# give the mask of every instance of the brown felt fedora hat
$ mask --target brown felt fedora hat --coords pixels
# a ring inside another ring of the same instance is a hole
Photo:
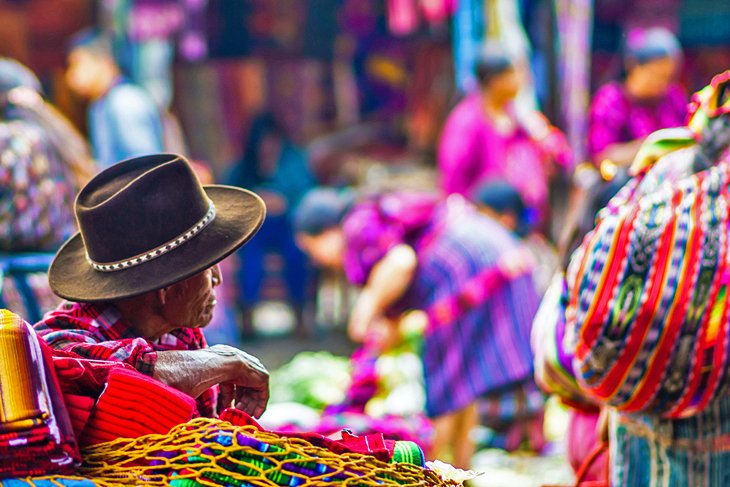
[[[56,254],[49,271],[49,284],[58,296],[72,301],[93,302],[116,300],[140,295],[179,282],[217,263],[251,239],[261,226],[265,217],[265,204],[256,194],[240,188],[218,185],[202,186],[188,163],[182,156],[171,154],[157,154],[123,161],[101,172],[82,189],[75,201],[75,212],[80,232],[69,239]]]

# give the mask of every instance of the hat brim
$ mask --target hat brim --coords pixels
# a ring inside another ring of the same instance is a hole
[[[80,232],[70,238],[59,250],[49,268],[49,284],[54,293],[67,300],[78,302],[103,302],[135,297],[170,285],[188,278],[216,264],[231,254],[253,237],[262,225],[266,214],[265,204],[261,198],[252,192],[240,188],[218,185],[208,185],[203,188],[216,207],[216,217],[200,233],[179,247],[161,256],[139,265],[122,270],[107,272],[96,271],[88,261]]]

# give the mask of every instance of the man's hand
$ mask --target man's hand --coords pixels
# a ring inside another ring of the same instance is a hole
[[[157,359],[153,377],[160,381],[196,398],[206,390],[216,385],[221,385],[220,405],[225,408],[232,405],[257,418],[263,414],[269,398],[269,374],[258,359],[238,349],[225,345],[217,345],[206,349],[186,351],[171,351],[157,352]]]
[[[265,410],[269,397],[269,373],[257,358],[236,348],[224,345],[215,345],[208,349],[212,352],[231,359],[231,380],[220,384],[219,409],[223,409],[232,406],[256,418],[260,417]]]

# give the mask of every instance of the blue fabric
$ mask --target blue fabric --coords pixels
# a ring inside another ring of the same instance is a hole
[[[452,31],[453,37],[454,55],[456,82],[457,86],[462,93],[469,93],[478,87],[475,75],[475,68],[484,35],[486,20],[484,14],[484,0],[460,0],[453,18],[453,27]]]
[[[0,253],[0,272],[5,273],[21,272],[25,273],[36,272],[47,272],[56,253],[20,253],[8,254]]]
[[[286,196],[290,208],[292,209],[296,207],[307,192],[316,185],[316,181],[310,170],[308,157],[306,151],[290,143],[284,143],[277,170],[269,182],[264,183],[263,187],[277,192]]]
[[[730,397],[725,397],[698,415],[683,420],[664,420],[655,416],[620,414],[612,419],[610,443],[611,471],[611,485],[633,487],[659,486],[680,487],[691,485],[710,487],[730,486]]]
[[[264,260],[267,253],[274,252],[280,254],[284,261],[283,277],[287,285],[290,300],[295,305],[302,305],[305,299],[308,276],[306,258],[295,242],[292,218],[300,201],[308,191],[316,185],[316,181],[310,170],[307,152],[285,139],[281,139],[281,151],[273,174],[263,174],[254,156],[267,129],[259,127],[250,137],[257,139],[250,143],[256,150],[247,150],[248,158],[244,156],[233,168],[227,179],[230,184],[257,191],[274,193],[285,200],[286,208],[283,214],[268,214],[264,224],[255,237],[239,250],[238,255],[241,263],[237,277],[239,292],[239,302],[244,306],[252,306],[259,301],[262,284],[265,276]]]
[[[527,380],[533,376],[533,358],[530,346],[530,330],[539,301],[532,275],[521,275],[498,287],[480,304],[468,310],[447,325],[431,325],[424,338],[422,349],[426,395],[426,411],[431,418],[462,409],[485,394],[500,392],[513,385]],[[444,213],[434,218],[434,222],[444,221],[445,225],[427,248],[417,250],[419,265],[410,288],[398,306],[400,310],[429,308],[432,304],[461,293],[465,284],[477,274],[495,265],[500,257],[517,246],[518,242],[507,230],[496,222],[471,210],[462,214]]]
[[[57,487],[59,484],[68,487],[93,487],[97,485],[90,480],[73,480],[58,478],[52,478],[54,479],[42,480],[37,480],[35,479],[31,482],[21,479],[5,479],[0,482],[0,486],[5,487]]]
[[[288,214],[268,216],[263,225],[255,237],[239,250],[238,255],[241,262],[237,278],[239,285],[239,302],[249,306],[256,304],[260,299],[260,294],[265,274],[264,264],[266,253],[275,252],[282,256],[284,263],[282,277],[286,283],[290,301],[295,305],[302,305],[305,300],[309,273],[307,267],[307,261],[305,256],[296,244],[291,223]]]
[[[51,293],[47,283],[47,279],[37,280],[38,275],[45,275],[55,254],[51,253],[21,253],[17,254],[0,254],[0,281],[2,285],[0,289],[0,308],[6,308],[22,314],[23,318],[32,323],[40,320],[45,312],[49,310],[47,300],[43,299],[45,294]],[[7,287],[5,280],[12,280],[13,285],[19,296],[21,302],[16,302],[6,297],[3,292]]]
[[[160,113],[152,98],[141,88],[124,80],[119,80],[104,96],[92,103],[89,112],[89,128],[93,154],[100,167],[105,168],[119,161],[146,154],[159,153],[164,151],[163,134],[163,126]]]

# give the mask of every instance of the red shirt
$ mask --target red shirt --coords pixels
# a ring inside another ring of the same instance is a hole
[[[142,373],[153,376],[158,351],[183,350],[195,350],[206,348],[207,344],[201,329],[195,328],[180,328],[153,341],[146,340],[135,335],[128,323],[124,322],[118,310],[111,305],[100,303],[80,303],[64,302],[55,310],[47,314],[42,321],[34,325],[36,332],[54,349],[72,352],[85,358],[123,362],[133,366]],[[206,391],[197,398],[197,407],[200,416],[215,417],[218,389],[214,387]]]

